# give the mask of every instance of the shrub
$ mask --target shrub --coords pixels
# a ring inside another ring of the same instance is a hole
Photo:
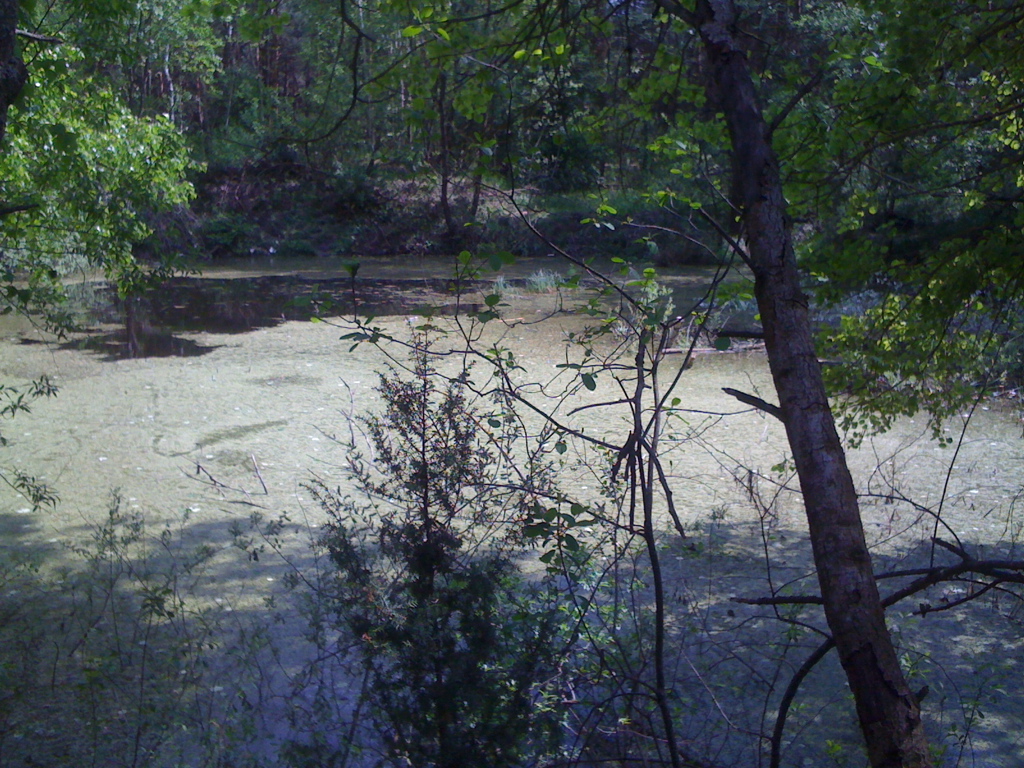
[[[426,346],[418,345],[411,378],[402,379],[393,369],[380,376],[384,413],[364,419],[376,470],[352,446],[347,469],[367,501],[361,504],[318,481],[309,487],[330,519],[321,540],[335,571],[323,596],[333,614],[340,647],[350,642],[367,679],[368,714],[380,749],[393,764],[492,768],[526,764],[558,747],[558,709],[547,705],[543,681],[553,678],[564,642],[552,601],[555,592],[527,582],[514,562],[526,500],[544,480],[544,472],[512,479],[508,436],[481,428],[485,420],[470,401],[467,374],[445,380],[430,366]]]

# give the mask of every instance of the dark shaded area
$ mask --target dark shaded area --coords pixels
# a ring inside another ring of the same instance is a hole
[[[88,283],[69,291],[77,311],[87,324],[123,324],[122,331],[91,333],[66,343],[64,347],[81,348],[95,351],[115,359],[130,357],[197,356],[216,349],[176,335],[189,332],[243,333],[289,321],[307,321],[314,317],[346,315],[379,316],[419,314],[452,314],[456,308],[456,283],[449,279],[365,279],[338,278],[316,279],[287,275],[214,279],[177,277],[132,299],[119,300],[113,287]],[[471,281],[458,286],[460,293],[483,289],[491,284],[486,281]],[[462,303],[463,311],[473,309],[473,305]]]
[[[314,317],[353,314],[380,316],[413,314],[431,309],[438,312],[454,311],[455,283],[447,279],[415,279],[403,280],[344,278],[312,279],[288,274],[238,278],[174,278],[134,300],[140,321],[174,332],[202,331],[216,333],[242,333],[295,320],[304,321]],[[106,316],[96,317],[100,321],[117,322],[125,317],[124,303],[111,301]],[[486,282],[461,285],[463,291],[485,287]],[[451,296],[451,303],[442,302],[437,306],[437,296]]]
[[[414,277],[340,276],[336,274],[316,277],[297,275],[258,275],[222,278],[176,277],[131,299],[119,299],[113,286],[96,281],[67,287],[72,310],[86,332],[63,344],[65,348],[91,350],[111,360],[139,357],[200,356],[218,348],[180,336],[186,333],[238,334],[275,326],[286,321],[308,321],[315,317],[359,316],[364,317],[465,314],[486,308],[480,298],[496,290],[494,280],[456,280],[450,277]],[[678,312],[689,312],[703,303],[709,286],[703,281],[673,282],[670,275],[666,282]],[[751,309],[739,307],[728,310],[720,335],[740,339],[761,338],[760,332],[747,330],[755,325]],[[505,277],[507,289],[525,294],[536,293],[530,277]],[[580,287],[595,290],[601,286],[591,278],[582,278]],[[437,271],[447,271],[448,264]]]
[[[291,563],[276,555],[252,524],[182,519],[165,528],[125,512],[97,526],[82,524],[65,531],[81,548],[74,551],[27,536],[46,514],[0,514],[0,529],[12,535],[0,549],[0,625],[6,686],[0,696],[0,743],[5,765],[110,765],[130,752],[135,740],[162,757],[174,754],[176,732],[193,740],[195,766],[204,750],[218,744],[223,765],[255,764],[255,754],[267,759],[279,748],[328,755],[340,753],[353,719],[373,737],[376,727],[353,708],[362,684],[358,664],[344,653],[317,654],[297,594],[270,588],[276,603],[236,602],[235,595],[284,583],[292,568],[315,569],[305,524],[289,523],[275,530]],[[710,766],[755,765],[762,708],[774,709],[794,670],[821,644],[824,622],[819,605],[795,605],[776,613],[773,607],[734,601],[769,596],[758,525],[709,518],[686,539],[666,538],[673,658],[673,695],[680,712],[680,738]],[[935,742],[954,752],[962,747],[980,765],[1014,764],[1021,754],[1019,697],[1003,686],[1022,662],[1020,601],[1010,593],[991,592],[955,609],[916,618],[894,609],[889,617],[901,627],[899,651],[915,666],[915,689],[930,688],[924,704]],[[834,652],[827,655],[800,686],[781,743],[782,765],[829,765],[829,749],[860,754],[855,718]],[[576,742],[593,765],[615,762],[650,744],[650,709],[643,694],[606,689],[574,667],[568,670],[578,699],[562,703],[584,724]],[[817,595],[805,531],[778,526],[769,530],[773,577],[780,596]],[[878,573],[892,573],[930,564],[929,543],[919,541],[896,553],[874,554]],[[924,599],[936,607],[954,602],[968,585],[950,583],[908,600],[908,609]],[[979,556],[1015,557],[1016,548],[964,540],[963,547]],[[621,588],[647,571],[647,560],[625,561],[616,573]],[[58,580],[39,573],[26,564],[53,562],[59,557],[69,568]],[[650,661],[642,654],[624,671],[645,680]],[[286,658],[305,671],[286,673],[273,659]],[[869,536],[883,536],[886,520],[869,521]],[[218,608],[201,609],[203,596],[225,597]],[[903,580],[883,579],[884,594]],[[153,588],[176,583],[177,594]]]
[[[223,687],[240,696],[274,682],[260,673],[261,645],[245,641],[246,633],[269,637],[261,628],[270,624],[263,610],[233,604],[230,608],[204,609],[198,596],[212,587],[241,577],[258,583],[280,570],[217,553],[230,551],[231,540],[225,523],[203,523],[148,530],[141,516],[117,512],[116,502],[106,522],[72,531],[85,535],[70,546],[19,539],[16,546],[0,546],[0,666],[4,679],[0,691],[0,761],[5,767],[167,764],[178,751],[176,742],[186,738],[196,764],[207,765],[214,722],[233,722],[248,715],[232,707],[232,698],[218,693]],[[59,572],[36,567],[60,559]],[[241,754],[250,745],[232,745]],[[291,638],[301,654],[301,639]]]
[[[126,324],[126,329],[108,333],[88,332],[85,336],[63,343],[60,348],[85,350],[101,354],[108,360],[144,357],[195,357],[203,355],[216,349],[219,345],[201,345],[191,340],[178,337],[170,332],[148,328],[129,331]]]
[[[794,675],[830,634],[820,604],[800,603],[801,597],[820,598],[806,531],[770,524],[762,534],[756,524],[709,519],[686,540],[666,540],[666,551],[679,555],[665,560],[666,583],[674,585],[670,603],[691,608],[689,619],[699,625],[676,639],[681,656],[703,660],[709,667],[680,672],[675,687],[693,715],[680,722],[681,737],[695,743],[710,737],[730,746],[722,751],[742,755],[744,739],[705,714],[723,704],[733,723],[760,718],[763,705],[774,712]],[[914,690],[926,697],[923,704],[931,740],[950,754],[962,749],[980,764],[1016,764],[1022,749],[1019,700],[1000,685],[1021,664],[1023,649],[1019,643],[1023,604],[1015,587],[985,592],[970,576],[933,585],[887,609],[899,653],[913,671]],[[843,674],[833,647],[800,683],[781,736],[781,766],[838,764],[829,753],[841,747],[846,754],[859,754],[861,749],[853,703],[845,686],[836,687]],[[883,599],[913,581],[912,569],[954,565],[958,559],[939,547],[934,564],[932,543],[909,533],[904,548],[872,555]],[[1020,556],[1015,544],[964,540],[961,546],[977,558],[1012,559]],[[886,540],[890,524],[880,511],[869,510],[866,526],[869,540]],[[1000,712],[996,718],[977,717],[977,708]],[[780,605],[756,604],[757,599],[771,600],[773,592]],[[686,615],[675,613],[674,620],[685,628]],[[763,557],[765,547],[769,548],[770,569]],[[920,614],[921,605],[932,606],[925,617]]]
[[[540,206],[547,209],[526,219],[511,204],[511,194],[484,187],[475,191],[471,178],[449,178],[447,208],[457,228],[449,232],[437,181],[402,167],[371,173],[358,167],[330,173],[295,156],[262,158],[208,168],[197,180],[198,199],[187,217],[176,211],[152,217],[149,223],[155,233],[142,248],[152,258],[168,252],[190,253],[202,261],[222,262],[240,257],[404,257],[408,255],[446,257],[465,249],[507,251],[526,257],[547,255],[552,241],[575,253],[633,261],[651,259],[660,267],[717,264],[722,260],[722,244],[718,236],[695,223],[691,217],[652,202],[637,192],[615,195],[616,213],[605,215],[612,228],[581,222],[593,218],[596,204],[585,192],[598,189],[597,147],[582,140],[541,151],[528,174],[543,193],[559,195]]]

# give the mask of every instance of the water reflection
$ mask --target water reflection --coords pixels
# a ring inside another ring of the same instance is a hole
[[[480,279],[455,279],[450,260],[404,262],[394,258],[384,263],[372,260],[353,274],[340,262],[326,262],[285,273],[267,270],[281,265],[246,264],[219,268],[200,277],[175,277],[133,299],[119,300],[113,287],[103,281],[87,281],[68,287],[73,309],[84,326],[121,326],[117,331],[104,328],[75,341],[73,346],[99,352],[109,358],[188,356],[204,355],[213,349],[180,335],[197,332],[224,334],[244,333],[294,320],[304,321],[316,316],[358,315],[379,317],[424,314],[446,315],[482,307],[483,297],[496,291],[508,291],[520,301],[559,292],[558,280],[566,274],[566,264],[552,259],[527,259],[497,273],[480,274]],[[703,267],[661,276],[677,312],[691,311],[702,303],[714,272]],[[734,313],[729,326],[750,327],[753,313]],[[589,276],[579,281],[583,291],[602,285]],[[546,290],[538,290],[536,275],[551,275]],[[608,263],[608,274],[617,274]]]
[[[119,301],[112,286],[87,282],[71,289],[71,299],[84,324],[122,325],[122,329],[90,335],[67,345],[97,351],[113,358],[135,357],[197,356],[216,349],[179,336],[189,332],[229,334],[243,333],[293,320],[308,320],[317,315],[351,315],[355,310],[362,315],[383,316],[425,313],[450,314],[456,310],[456,286],[448,279],[383,279],[353,281],[349,278],[311,279],[295,275],[262,275],[249,277],[219,278],[175,278],[139,296]],[[479,291],[488,287],[485,281],[463,282],[461,291]]]

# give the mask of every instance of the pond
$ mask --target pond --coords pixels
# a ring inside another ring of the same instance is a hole
[[[180,527],[187,541],[222,547],[226,564],[211,591],[258,615],[263,597],[273,594],[292,567],[275,557],[242,564],[229,556],[234,529],[245,526],[254,510],[270,517],[286,512],[293,522],[281,545],[294,564],[308,557],[309,538],[324,521],[304,485],[314,475],[345,489],[343,440],[354,418],[373,412],[379,402],[374,388],[394,349],[341,341],[349,330],[343,317],[310,323],[309,304],[294,304],[296,292],[343,301],[352,284],[342,264],[326,270],[321,263],[270,276],[263,265],[212,271],[200,282],[180,280],[146,300],[143,343],[132,358],[118,316],[95,287],[80,289],[96,299],[91,331],[60,342],[8,321],[0,335],[0,357],[5,383],[23,382],[44,373],[53,377],[61,392],[7,423],[3,464],[34,474],[60,492],[60,505],[37,512],[8,487],[0,492],[0,548],[35,552],[45,568],[58,569],[70,554],[61,543],[85,540],[105,518],[114,488],[127,509],[143,512],[151,528]],[[766,584],[758,559],[771,552],[777,578],[805,585],[811,570],[800,503],[793,478],[771,471],[788,455],[780,423],[748,409],[721,392],[727,386],[775,400],[765,358],[756,348],[747,351],[699,354],[682,373],[676,393],[686,411],[667,425],[665,444],[671,452],[670,483],[692,542],[718,558],[694,565],[685,542],[674,542],[665,522],[673,594],[714,622],[746,621],[755,614],[728,602],[729,597],[762,595]],[[945,530],[981,553],[1014,554],[1022,523],[1015,515],[1024,473],[1024,445],[1017,413],[990,402],[975,412],[958,453],[930,442],[923,418],[908,419],[849,455],[864,500],[863,511],[868,537],[885,567],[910,562],[934,521],[920,509],[942,507]],[[558,267],[554,259],[515,268],[505,286],[508,323],[491,322],[482,332],[487,341],[516,351],[523,383],[563,381],[568,334],[580,331],[587,319],[559,311],[580,296],[528,288],[531,274]],[[362,264],[355,296],[372,307],[381,331],[406,340],[420,321],[405,315],[421,303],[445,307],[435,325],[456,329],[449,281],[437,277],[436,263]],[[930,618],[922,647],[952,670],[974,664],[994,647],[1019,674],[1024,653],[1013,624],[1003,625],[998,605],[987,603],[962,618]],[[580,408],[622,397],[610,376],[600,375],[593,392],[582,390],[567,402],[536,396],[537,409],[560,413],[587,433],[621,445],[628,417],[620,408]],[[1015,699],[992,705],[987,726],[975,733],[975,749],[993,766],[1022,764],[1024,710]],[[570,450],[566,490],[584,500],[598,500],[604,460]],[[709,279],[706,270],[672,277],[677,306],[699,295]],[[752,477],[771,504],[767,514],[750,501]],[[491,280],[471,285],[470,304],[494,289]],[[665,360],[668,375],[680,370],[682,355]],[[908,608],[899,625],[909,627],[912,621]],[[738,317],[737,327],[750,327],[750,317]],[[948,425],[955,436],[962,422]]]
[[[31,515],[18,500],[7,527],[49,538],[83,529],[102,515],[111,489],[118,488],[128,501],[162,520],[190,508],[196,519],[220,515],[224,490],[203,480],[261,495],[260,506],[279,511],[302,498],[301,485],[314,472],[341,462],[339,450],[328,435],[344,429],[349,416],[367,412],[375,401],[376,372],[383,370],[385,354],[367,344],[351,350],[337,327],[309,321],[316,307],[295,298],[350,296],[351,282],[342,265],[325,267],[322,260],[281,274],[269,275],[265,263],[207,271],[202,279],[180,278],[144,298],[134,333],[141,344],[129,350],[122,312],[104,285],[85,283],[76,289],[88,331],[63,341],[51,340],[26,327],[10,326],[3,338],[3,369],[9,381],[23,381],[46,373],[60,386],[60,396],[37,404],[9,426],[12,443],[5,460],[50,482],[65,500],[55,511]],[[548,376],[564,357],[565,334],[585,321],[559,311],[580,301],[580,296],[529,288],[530,275],[555,274],[558,261],[541,259],[507,270],[511,325],[501,331],[537,376]],[[410,335],[409,313],[429,305],[448,315],[455,309],[450,280],[434,276],[446,268],[419,260],[403,267],[386,260],[369,261],[361,267],[355,290],[361,311],[380,316],[376,323],[400,338]],[[762,358],[754,353],[701,360],[684,380],[684,389],[698,399],[693,407],[729,413],[744,410],[719,391],[728,384],[770,388]],[[708,269],[672,277],[680,302],[696,300],[708,284]],[[462,301],[471,307],[495,288],[493,280],[472,282]],[[742,431],[727,425],[722,434],[722,448],[737,449],[748,442]],[[757,418],[755,447],[772,445]],[[593,411],[596,428],[604,429],[608,417]]]

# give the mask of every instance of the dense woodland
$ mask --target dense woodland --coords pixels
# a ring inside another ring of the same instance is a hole
[[[264,764],[461,766],[534,765],[971,765],[970,740],[932,730],[927,698],[886,624],[886,611],[904,603],[929,613],[928,591],[956,581],[978,597],[1002,595],[1000,620],[1018,627],[1024,568],[1014,534],[984,554],[942,527],[940,503],[923,561],[879,576],[861,525],[860,499],[843,452],[908,415],[927,414],[936,442],[958,450],[945,425],[992,396],[1013,402],[1024,375],[1024,4],[1009,0],[914,3],[901,0],[380,1],[91,0],[0,2],[0,114],[7,115],[0,156],[2,305],[60,334],[73,332],[62,282],[77,270],[100,269],[127,302],[180,271],[238,257],[449,256],[460,275],[541,253],[560,253],[598,292],[581,306],[595,326],[568,341],[566,397],[614,379],[628,431],[623,445],[588,436],[516,383],[513,353],[487,346],[485,326],[501,322],[502,295],[485,295],[453,339],[428,320],[412,339],[396,339],[370,319],[352,318],[343,337],[351,344],[397,344],[408,370],[381,375],[382,413],[362,421],[377,458],[372,466],[353,445],[347,471],[380,507],[362,507],[319,483],[312,489],[332,522],[317,545],[333,567],[311,621],[325,654],[357,637],[346,674],[363,679],[363,694],[348,700],[318,677],[324,722]],[[772,588],[757,602],[780,622],[761,719],[735,720],[704,677],[686,694],[668,661],[686,633],[661,584],[668,531],[686,542],[662,441],[666,424],[685,408],[662,366],[681,331],[710,324],[719,303],[755,301],[778,404],[735,390],[738,401],[784,423],[792,458],[778,472],[800,487],[817,582],[794,594]],[[799,709],[801,681],[829,654],[840,660],[861,742],[827,739],[803,752],[785,723]],[[694,308],[671,307],[658,288],[658,269],[690,264],[717,268],[706,297]],[[565,454],[586,456],[607,483],[607,505],[572,499],[559,487],[557,466]],[[143,579],[137,595],[146,624],[175,623],[177,592],[154,593]],[[53,391],[46,380],[1,383],[6,417]],[[490,372],[488,388],[440,363],[453,343]],[[138,731],[119,765],[169,764],[158,747]],[[49,489],[9,467],[4,480],[42,506],[53,502]],[[237,765],[222,743],[219,752],[196,749],[179,764]],[[550,580],[537,586],[518,571],[524,551],[540,557]],[[16,744],[18,695],[2,701],[4,744]],[[271,548],[282,523],[272,523],[246,551]],[[590,265],[594,255],[621,265],[629,281]],[[630,573],[594,566],[605,546]],[[799,633],[811,634],[798,661],[788,656]],[[528,419],[547,413],[539,434]]]

